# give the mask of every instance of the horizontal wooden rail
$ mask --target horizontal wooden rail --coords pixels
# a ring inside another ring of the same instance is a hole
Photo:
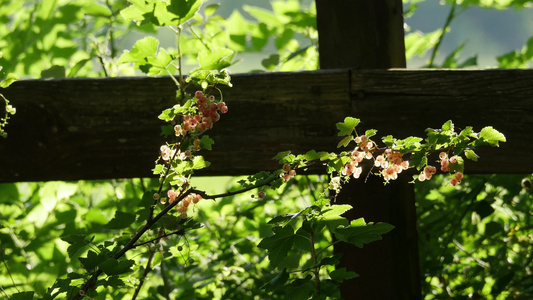
[[[466,173],[529,173],[533,171],[531,132],[533,128],[533,70],[336,70],[288,73],[236,74],[232,76],[233,88],[223,88],[224,100],[229,104],[229,111],[209,134],[215,141],[213,152],[205,152],[205,158],[213,164],[199,175],[240,175],[279,167],[271,158],[280,151],[291,150],[295,153],[303,153],[309,150],[334,151],[338,140],[335,124],[349,115],[362,119],[361,130],[375,128],[382,135],[392,134],[398,137],[422,136],[426,127],[439,128],[447,119],[453,119],[458,129],[471,124],[477,130],[490,124],[504,133],[509,141],[497,149],[488,148],[480,151],[480,163],[468,163]],[[0,140],[0,182],[148,177],[158,155],[159,146],[165,141],[160,135],[161,122],[156,118],[162,110],[173,105],[175,101],[175,86],[171,78],[134,78],[27,80],[22,80],[1,91],[18,110],[7,128],[9,138]]]

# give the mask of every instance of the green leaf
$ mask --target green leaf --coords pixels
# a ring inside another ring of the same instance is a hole
[[[178,25],[187,21],[193,17],[195,13],[196,14],[202,3],[202,0],[171,0],[169,5],[167,7],[168,12],[173,14],[180,21],[176,24],[174,19],[172,25]],[[170,25],[170,23],[165,25]]]
[[[465,149],[464,153],[465,153],[466,158],[471,159],[469,160],[477,161],[479,157],[473,150],[469,149]]]
[[[220,4],[218,3],[214,4],[212,4],[205,7],[204,13],[206,17],[213,15],[220,6]]]
[[[337,254],[335,255],[330,257],[326,257],[321,260],[318,265],[318,266],[327,265],[336,265],[340,263],[340,259],[342,255],[343,254]]]
[[[382,142],[388,147],[392,147],[394,144],[396,140],[392,135],[387,135],[389,136],[386,136],[382,138]]]
[[[86,270],[92,270],[98,266],[101,262],[109,258],[107,257],[106,256],[106,252],[102,251],[98,254],[91,250],[87,252],[87,257],[79,257],[78,259]]]
[[[144,39],[138,40],[130,51],[125,50],[117,62],[117,64],[129,63],[133,63],[137,66],[145,65],[148,61],[147,57],[153,57],[157,51],[158,46],[160,41],[152,37],[145,37]]]
[[[118,287],[124,286],[125,284],[123,280],[118,277],[120,276],[109,276],[109,277],[102,281],[101,282],[104,287],[112,287],[116,289]]]
[[[67,77],[75,77],[81,68],[87,64],[87,62],[89,62],[92,60],[90,59],[83,59],[79,61],[78,61],[70,70],[67,75]]]
[[[479,134],[479,137],[489,143],[490,145],[495,146],[499,146],[498,142],[506,142],[506,139],[504,135],[495,129],[491,126],[487,126],[482,129]]]
[[[64,66],[61,66],[55,65],[47,69],[42,71],[41,74],[41,78],[64,78],[66,74],[66,70],[65,70]]]
[[[193,164],[192,168],[195,169],[200,169],[208,167],[210,164],[210,163],[204,160],[203,156],[195,156],[193,160]]]
[[[271,54],[270,56],[262,60],[261,63],[264,68],[270,71],[273,71],[279,63],[280,56],[278,55],[280,54]]]
[[[337,148],[343,147],[347,147],[348,146],[350,142],[354,140],[353,137],[354,136],[348,135],[345,137],[338,143]]]
[[[353,208],[351,207],[353,206],[345,204],[346,205],[333,205],[324,207],[321,213],[322,215],[320,222],[325,224],[330,230],[334,230],[340,226],[349,226],[349,221],[345,218],[340,216],[349,210]]]
[[[245,11],[257,19],[260,23],[269,24],[269,26],[275,26],[273,27],[282,26],[279,16],[274,15],[271,11],[261,8],[253,6],[245,5],[244,4],[243,8]]]
[[[70,244],[68,248],[67,249],[67,253],[69,257],[69,258],[73,258],[76,253],[82,248],[88,244],[87,238],[85,235],[81,235],[71,234],[73,235],[69,235],[61,237],[61,241],[62,240]]]
[[[289,274],[286,270],[286,268],[284,268],[281,272],[268,282],[261,286],[260,289],[264,289],[268,291],[272,291],[278,288],[282,287],[289,278]]]
[[[212,145],[214,144],[214,140],[209,137],[210,136],[204,135],[203,135],[200,141],[200,144],[202,148],[208,150],[212,150]]]
[[[11,85],[11,84],[19,79],[20,78],[16,75],[12,73],[9,73],[5,79],[1,81],[0,82],[0,87],[5,88],[6,88]]]
[[[288,295],[288,299],[308,299],[314,293],[316,293],[316,286],[313,280],[311,275],[307,275],[305,278],[301,279],[300,278],[295,280],[291,283],[286,286],[285,289]]]
[[[310,150],[304,155],[304,159],[305,159],[308,161],[314,161],[314,160],[326,158],[326,160],[329,156],[329,153],[327,152],[317,152],[314,150]]]
[[[484,200],[476,202],[474,209],[474,210],[480,217],[482,219],[491,215],[495,210],[489,202],[485,200]]]
[[[92,4],[85,5],[83,8],[84,13],[87,15],[98,17],[108,17],[112,16],[112,12],[106,7],[95,3],[90,3]]]
[[[167,214],[162,217],[161,218],[161,219],[157,222],[161,224],[161,226],[171,230],[175,230],[179,228],[181,223],[181,218],[175,217],[177,216]]]
[[[297,231],[294,238],[294,244],[296,247],[309,253],[312,251],[310,235],[310,234],[302,225]],[[307,220],[303,222],[308,222]]]
[[[456,156],[457,162],[453,164],[451,163],[449,164],[449,168],[451,173],[458,172],[464,172],[464,159],[460,156]]]
[[[132,4],[128,7],[124,9],[120,12],[123,17],[127,20],[137,21],[138,25],[155,20],[153,13],[155,4],[155,0],[129,0]]]
[[[34,292],[32,291],[26,291],[24,292],[20,292],[10,295],[12,296],[7,299],[14,300],[29,300],[34,299]]]
[[[124,212],[120,211],[116,211],[115,214],[114,218],[109,221],[104,227],[110,229],[122,229],[130,227],[133,222],[134,222],[136,218],[134,214]]]
[[[274,235],[263,239],[258,245],[259,248],[268,249],[268,257],[273,267],[279,265],[282,261],[287,256],[289,252],[292,248],[294,244],[294,231],[291,225],[287,225],[283,227],[274,227],[273,229]]]
[[[350,279],[358,277],[359,275],[354,272],[350,271],[346,271],[346,268],[344,267],[342,268],[336,269],[330,273],[330,275],[331,279],[338,282],[342,282],[347,279]]]
[[[391,225],[386,223],[372,223],[366,224],[363,218],[351,221],[350,226],[344,227],[340,227],[334,230],[334,233],[337,238],[349,243],[356,245],[358,247],[362,248],[364,244],[367,244],[374,241],[381,239],[381,235],[388,232],[395,227]]]
[[[152,171],[153,171],[153,174],[160,174],[164,169],[164,165],[160,164],[157,164]]]
[[[285,152],[280,152],[277,154],[271,159],[275,160],[279,160],[280,162],[279,161],[280,165],[282,162],[280,161],[285,159],[285,157],[289,156],[290,153],[291,155],[291,151],[283,151]]]
[[[99,265],[100,269],[109,276],[121,274],[131,271],[131,267],[136,263],[132,260],[117,260],[113,258],[111,258],[106,260]]]
[[[235,51],[225,48],[217,48],[210,51],[208,50],[203,50],[199,52],[198,57],[198,61],[201,70],[220,70],[227,67],[231,65],[231,62],[235,54]]]
[[[336,126],[339,131],[338,136],[343,136],[350,135],[358,124],[359,124],[360,120],[355,118],[349,117],[345,117],[344,122],[340,122],[336,124]]]
[[[373,129],[369,129],[371,130],[366,130],[365,133],[365,137],[366,135],[368,139],[369,138],[376,135],[377,134],[377,130]]]
[[[442,125],[442,129],[440,130],[445,131],[452,131],[454,130],[454,126],[452,121],[450,120],[448,121]]]

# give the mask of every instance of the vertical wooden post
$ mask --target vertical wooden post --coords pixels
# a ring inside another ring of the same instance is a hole
[[[413,186],[408,183],[410,176],[405,175],[385,187],[381,178],[371,176],[366,183],[362,180],[354,180],[345,186],[337,198],[337,202],[351,204],[354,208],[347,214],[350,219],[364,217],[367,222],[386,222],[396,226],[392,232],[384,236],[383,240],[372,243],[361,249],[349,244],[337,244],[334,251],[344,254],[340,266],[357,273],[361,276],[345,282],[341,287],[341,295],[343,299],[421,299],[414,193]],[[319,33],[319,45],[320,65],[321,69],[336,68],[361,68],[370,69],[405,68],[405,53],[402,8],[402,0],[358,0],[354,1],[330,0],[317,0],[317,25]],[[357,97],[352,99],[357,106]]]

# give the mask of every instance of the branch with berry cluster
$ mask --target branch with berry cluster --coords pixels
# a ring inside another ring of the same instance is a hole
[[[326,167],[327,172],[330,176],[329,188],[337,192],[339,191],[343,182],[347,182],[351,177],[358,180],[365,171],[363,167],[367,167],[367,176],[372,175],[382,176],[385,183],[397,179],[399,174],[406,170],[413,168],[420,172],[412,179],[421,181],[430,180],[437,172],[437,168],[428,161],[432,153],[439,153],[436,163],[440,164],[440,170],[450,175],[449,185],[455,186],[460,183],[464,175],[464,157],[477,162],[478,156],[474,150],[481,146],[499,146],[499,142],[506,142],[505,136],[491,126],[487,126],[477,133],[469,126],[459,132],[455,131],[452,121],[445,122],[440,129],[426,128],[427,135],[425,139],[418,137],[409,137],[401,140],[389,135],[382,138],[382,147],[378,146],[377,142],[372,139],[378,132],[374,129],[366,130],[364,134],[358,135],[356,128],[361,120],[348,116],[343,122],[337,123],[338,135],[344,138],[339,142],[338,148],[347,148],[352,142],[356,144],[352,150],[335,153],[310,151],[303,155],[292,155],[290,151],[280,153],[275,158],[284,166],[279,172],[282,179],[286,181],[295,176],[297,169],[306,169],[311,165],[321,164]]]

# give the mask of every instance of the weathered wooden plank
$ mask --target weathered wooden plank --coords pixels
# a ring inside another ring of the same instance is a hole
[[[3,159],[0,175],[0,181],[49,180],[69,180],[149,176],[160,147],[164,140],[160,136],[160,126],[164,124],[156,118],[162,110],[174,104],[175,86],[170,78],[114,78],[110,79],[39,80],[18,81],[2,92],[17,108],[17,113],[8,126],[9,138],[0,142],[0,155]],[[209,134],[215,140],[214,151],[205,153],[206,159],[213,163],[205,175],[230,175],[245,174],[277,167],[276,162],[271,159],[277,152],[288,149],[299,151],[330,149],[336,145],[335,122],[343,119],[350,109],[349,70],[305,73],[238,74],[233,77],[234,87],[222,89],[230,110]]]
[[[420,70],[385,70],[363,71],[331,70],[324,71],[293,73],[237,74],[233,76],[234,88],[222,89],[230,109],[210,135],[216,140],[215,151],[206,154],[206,158],[214,164],[203,175],[229,175],[246,174],[261,170],[275,168],[276,164],[270,158],[280,151],[334,150],[337,142],[335,123],[350,115],[363,119],[362,129],[375,128],[382,134],[395,134],[399,136],[422,135],[427,126],[439,126],[447,119],[453,119],[459,127],[472,124],[478,130],[483,126],[492,125],[506,134],[509,141],[497,149],[484,149],[479,163],[469,163],[466,171],[470,173],[530,173],[533,168],[530,156],[533,150],[529,133],[533,128],[533,71],[527,70],[446,71]],[[149,176],[163,139],[159,135],[161,122],[156,118],[160,111],[174,103],[175,86],[169,78],[115,78],[109,79],[22,80],[1,91],[18,110],[8,126],[9,138],[0,140],[0,154],[2,158],[0,181],[103,179],[108,178]],[[471,88],[462,85],[470,82]]]
[[[341,298],[346,299],[396,299],[415,300],[421,298],[415,207],[414,202],[414,186],[407,183],[410,179],[408,174],[402,174],[392,185],[384,186],[380,178],[373,178],[367,181],[351,181],[345,185],[337,198],[338,203],[346,203],[354,207],[347,216],[349,220],[364,218],[368,221],[378,221],[387,222],[395,226],[395,230],[384,236],[382,241],[360,248],[348,243],[337,243],[333,251],[342,255],[340,263],[337,267],[358,273],[360,277],[344,281],[340,286]],[[402,9],[402,0],[333,1],[317,0],[317,22],[319,34],[320,68],[348,68],[371,69],[406,68]],[[373,112],[378,113],[383,121],[387,120],[388,115],[375,106]],[[359,108],[355,104],[351,108]],[[393,111],[387,111],[390,116]]]
[[[396,49],[404,49],[404,39],[402,5],[401,1],[393,0],[346,1],[316,0],[317,12],[317,28],[319,32],[319,59],[321,68],[343,68],[382,69],[405,66],[405,51],[396,51]]]

